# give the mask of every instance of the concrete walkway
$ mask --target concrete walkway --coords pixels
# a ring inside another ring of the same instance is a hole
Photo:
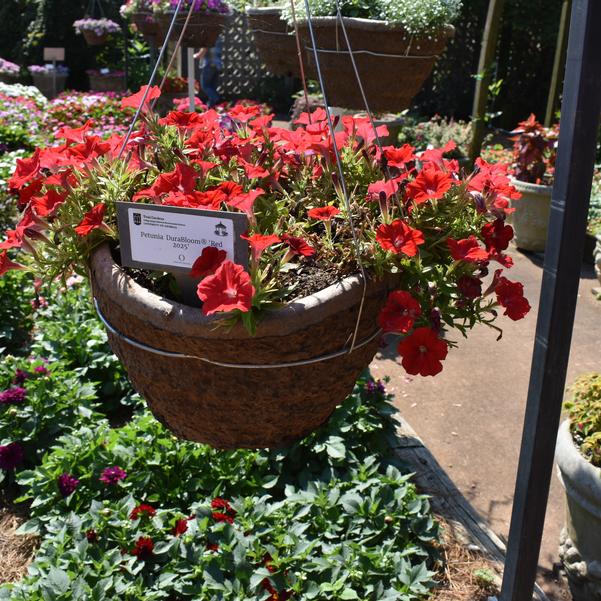
[[[514,250],[511,254],[516,263],[508,277],[525,283],[525,294],[534,308],[524,321],[513,322],[507,318],[498,319],[498,323],[504,330],[503,340],[496,342],[496,332],[485,327],[479,327],[472,332],[469,339],[460,341],[460,347],[449,353],[443,372],[434,378],[407,377],[401,366],[383,352],[371,366],[374,377],[391,376],[389,388],[395,395],[397,406],[459,489],[488,523],[492,530],[505,540],[508,534],[525,407],[542,273],[542,264],[539,257],[526,255]],[[580,290],[568,377],[568,384],[581,372],[601,370],[601,304],[590,292],[597,283],[592,266],[584,265],[581,276]],[[549,571],[558,560],[558,541],[563,522],[564,503],[562,489],[554,476],[547,514],[545,533],[540,558],[540,567]]]

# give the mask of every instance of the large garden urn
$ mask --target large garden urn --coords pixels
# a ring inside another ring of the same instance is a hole
[[[511,214],[509,221],[514,228],[516,246],[520,249],[535,252],[541,252],[545,250],[550,212],[553,187],[525,182],[513,178],[512,183],[523,196],[519,199],[512,202],[512,208],[516,210]]]
[[[567,505],[566,516],[566,525],[561,537],[560,556],[569,580],[573,601],[593,601],[601,599],[601,469],[595,467],[584,458],[574,442],[570,429],[570,421],[565,421],[560,428],[556,450],[556,456],[560,479],[565,489]]]

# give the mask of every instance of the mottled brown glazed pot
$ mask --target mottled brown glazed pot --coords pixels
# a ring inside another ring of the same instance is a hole
[[[410,107],[412,99],[420,90],[432,71],[439,54],[443,52],[449,39],[454,35],[454,28],[449,25],[434,33],[420,37],[408,35],[402,26],[383,21],[344,17],[344,22],[357,67],[371,110],[378,112],[385,111],[397,112]],[[322,74],[325,82],[329,105],[362,110],[366,108],[358,85],[342,27],[336,17],[316,17],[311,20],[313,26]],[[314,68],[315,59],[307,21],[299,23],[299,30],[310,68]]]
[[[192,358],[166,357],[136,347],[109,331],[109,343],[123,363],[136,390],[144,397],[155,416],[179,437],[206,443],[219,448],[276,448],[285,446],[310,433],[326,421],[334,409],[352,390],[356,379],[373,358],[378,348],[377,316],[385,301],[388,288],[382,284],[369,284],[357,341],[373,339],[350,354],[303,366],[260,369],[223,367]],[[306,360],[337,352],[349,345],[355,327],[363,286],[358,277],[351,277],[316,294],[293,302],[265,316],[252,338],[240,323],[231,329],[217,326],[216,319],[203,316],[199,309],[177,303],[158,296],[140,286],[115,263],[108,247],[103,245],[93,256],[90,265],[92,288],[100,311],[109,324],[123,335],[153,348],[236,365],[272,365]]]

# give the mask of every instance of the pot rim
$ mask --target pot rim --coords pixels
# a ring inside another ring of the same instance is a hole
[[[510,179],[511,184],[517,188],[525,191],[529,191],[538,193],[551,194],[553,189],[553,185],[546,185],[538,184],[527,182],[517,179],[513,176],[511,176]]]
[[[357,17],[342,17],[344,24],[353,29],[360,29],[368,31],[382,31],[383,29],[389,31],[398,31],[405,32],[404,26],[399,23],[392,23],[388,21],[376,19],[369,19]],[[432,31],[415,34],[415,39],[427,39],[430,35],[437,34],[443,34],[448,38],[453,38],[455,34],[455,27],[450,24],[446,24]],[[330,27],[338,22],[338,16],[316,16],[311,18],[311,22],[314,27]],[[303,19],[298,22],[299,27],[306,28],[307,19]]]
[[[555,456],[562,482],[568,495],[576,498],[578,502],[594,515],[601,518],[601,469],[594,466],[581,454],[573,439],[570,429],[570,420],[564,420],[559,429]]]
[[[225,316],[204,316],[200,309],[164,298],[141,286],[114,261],[108,243],[103,243],[90,257],[90,268],[94,275],[94,281],[109,297],[115,291],[133,300],[136,306],[136,316],[163,328],[168,320],[170,329],[175,333],[187,336],[198,334],[205,338],[224,339],[247,339],[251,337],[242,323],[238,322],[232,328],[216,327]],[[267,312],[262,316],[253,339],[268,337],[281,337],[322,320],[326,317],[352,307],[360,302],[363,292],[363,284],[360,275],[352,275],[312,295],[289,302],[282,308]],[[385,291],[388,283],[382,280],[375,282],[368,282],[368,290]]]
[[[275,6],[259,7],[247,6],[245,9],[246,14],[250,15],[271,14],[276,15],[277,13],[281,15],[282,11],[282,7]]]

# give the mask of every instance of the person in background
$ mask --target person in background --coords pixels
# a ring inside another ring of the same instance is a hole
[[[220,34],[214,47],[210,48],[201,48],[195,56],[200,62],[201,72],[200,84],[202,89],[208,97],[208,104],[209,108],[213,107],[220,102],[220,96],[217,90],[220,74],[223,66],[222,61],[222,50],[223,40]]]

